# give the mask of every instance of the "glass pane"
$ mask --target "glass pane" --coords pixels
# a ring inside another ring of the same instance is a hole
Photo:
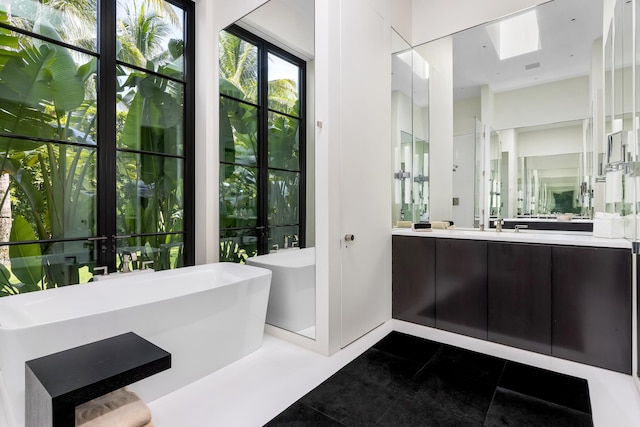
[[[78,242],[62,242],[50,244],[29,244],[5,246],[0,246],[0,297],[53,288],[80,283],[86,283],[92,279],[97,256],[96,249],[98,245],[85,241]]]
[[[52,44],[40,42],[32,38],[21,36],[16,33],[0,29],[0,131],[5,133],[44,138],[95,144],[96,120],[96,59]],[[0,151],[34,149],[34,143],[14,139],[0,138]]]
[[[96,149],[52,144],[43,144],[33,151],[0,153],[0,164],[4,165],[6,173],[0,177],[0,196],[4,196],[8,187],[9,195],[2,210],[2,217],[10,220],[0,223],[0,240],[16,242],[23,241],[86,237],[95,234],[96,210]]]
[[[122,0],[117,2],[117,20],[118,60],[179,79],[183,77],[184,65],[184,11],[168,2],[162,1]]]
[[[119,152],[117,156],[116,189],[117,195],[116,207],[117,225],[118,234],[124,235],[148,233],[167,233],[183,231],[183,160],[161,156]]]
[[[220,137],[219,145],[220,149],[220,160],[224,162],[248,165],[253,166],[257,164],[257,155],[258,151],[257,144],[257,123],[258,119],[257,112],[257,108],[243,103],[237,102],[228,98],[220,97],[219,123],[220,125],[219,133]]]
[[[256,183],[257,175],[257,169],[238,166],[220,164],[220,229],[234,228],[255,227],[257,224],[257,187]]]
[[[226,31],[219,32],[219,62],[220,76],[219,80],[220,88],[220,93],[242,100],[250,102],[254,104],[258,104],[258,52],[256,46]]]
[[[245,229],[243,230],[230,230],[221,232],[220,241],[220,253],[219,260],[222,262],[234,262],[244,264],[247,258],[257,255],[257,231],[254,229]]]
[[[183,121],[184,85],[123,67],[119,67],[117,82],[118,86],[116,123],[118,148],[123,148],[178,155],[183,155]]]
[[[79,0],[70,2],[62,1],[14,0],[4,0],[0,5],[0,22],[9,25],[39,34],[57,40],[92,51],[96,51],[97,18],[96,1],[86,0]]]
[[[298,237],[299,235],[299,226],[291,226],[287,227],[269,227],[269,235],[268,246],[271,251],[299,247],[299,241]]]
[[[269,52],[268,57],[268,73],[269,89],[268,96],[270,109],[290,115],[299,116],[300,112],[299,97],[299,81],[300,71],[299,67]]]
[[[295,172],[269,171],[269,177],[268,200],[269,201],[268,222],[270,226],[277,225],[291,225],[299,223],[299,182],[300,174]]]
[[[269,114],[268,133],[269,167],[286,169],[291,170],[299,170],[299,147],[300,149],[299,136],[300,120],[298,119],[270,112]]]
[[[156,271],[178,268],[184,266],[184,247],[182,234],[165,234],[167,235],[149,236],[135,236],[128,238],[121,238],[117,240],[117,248],[116,267],[117,271],[122,271],[123,254],[130,254],[129,269],[133,270],[146,269],[152,269]]]

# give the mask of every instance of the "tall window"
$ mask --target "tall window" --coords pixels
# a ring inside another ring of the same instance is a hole
[[[234,26],[220,33],[219,47],[220,69],[220,260],[242,262],[248,257],[286,247],[305,246],[305,110],[304,106],[305,66],[304,61]]]
[[[137,0],[6,0],[0,3],[0,297],[90,281],[96,266],[118,269],[124,252],[136,253],[138,260],[132,267],[139,269],[144,261],[151,261],[155,269],[170,268],[193,262],[192,204],[193,172],[193,4],[187,1]]]

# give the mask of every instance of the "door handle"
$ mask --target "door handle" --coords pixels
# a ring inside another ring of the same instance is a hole
[[[352,234],[345,234],[344,239],[345,241],[350,242],[355,240],[355,236]]]

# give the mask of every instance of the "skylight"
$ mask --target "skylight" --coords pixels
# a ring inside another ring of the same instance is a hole
[[[532,11],[488,25],[486,28],[500,59],[502,60],[539,50],[541,47],[536,9]]]

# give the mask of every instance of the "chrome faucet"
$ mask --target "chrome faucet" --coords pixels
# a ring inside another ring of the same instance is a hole
[[[293,234],[295,235],[285,235],[284,238],[284,249],[298,247],[299,240],[297,235]]]
[[[520,231],[520,229],[523,229],[528,228],[528,225],[520,224],[516,224],[515,227],[515,231],[516,233]]]
[[[504,220],[502,219],[497,219],[495,220],[496,232],[502,232],[502,228],[504,223]]]

